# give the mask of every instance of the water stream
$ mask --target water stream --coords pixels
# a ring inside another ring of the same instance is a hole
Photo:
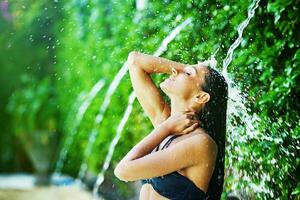
[[[68,133],[69,133],[66,137],[65,141],[60,152],[58,160],[56,164],[56,166],[54,174],[59,176],[61,173],[62,168],[71,145],[72,144],[78,128],[83,118],[83,117],[91,103],[96,96],[103,87],[105,83],[105,81],[103,80],[99,80],[92,88],[89,93],[85,96],[80,94],[78,98],[75,102],[75,106],[76,105],[83,100],[83,101],[79,107],[79,108],[75,117],[75,119],[73,125],[71,129]]]
[[[261,133],[259,131],[256,125],[259,121],[258,115],[254,114],[249,114],[250,110],[246,107],[247,103],[247,98],[246,94],[242,92],[238,84],[234,82],[233,78],[228,73],[227,69],[233,58],[233,54],[235,50],[240,44],[242,40],[243,31],[247,26],[252,18],[254,17],[256,8],[258,7],[260,0],[254,0],[251,4],[248,9],[248,15],[246,19],[237,27],[238,37],[230,47],[224,60],[223,61],[221,73],[225,78],[228,84],[228,94],[227,119],[227,140],[232,144],[236,141],[240,143],[247,143],[250,139],[254,138],[258,139],[259,138],[263,140],[265,139],[269,140],[271,138],[268,138]],[[272,178],[267,174],[257,174],[260,178],[260,183],[257,185],[252,181],[250,177],[240,172],[233,167],[233,163],[230,162],[228,168],[232,169],[233,177],[237,180],[236,185],[232,185],[232,190],[238,190],[238,184],[239,180],[248,181],[248,188],[245,188],[245,191],[250,193],[261,192],[268,193],[272,196],[273,195],[272,191],[265,186],[265,181]],[[237,145],[234,148],[236,152],[242,152]],[[237,117],[243,125],[237,126]],[[277,140],[274,137],[273,140]]]
[[[81,180],[84,176],[87,169],[87,160],[91,154],[92,148],[98,135],[98,132],[96,127],[102,122],[103,118],[104,115],[107,109],[111,99],[111,97],[117,88],[120,83],[120,82],[125,75],[127,71],[127,66],[123,65],[109,86],[109,87],[105,95],[105,97],[100,109],[100,110],[96,117],[94,122],[93,129],[89,134],[88,143],[86,148],[84,154],[83,160],[80,166],[80,170],[79,171],[77,180]]]

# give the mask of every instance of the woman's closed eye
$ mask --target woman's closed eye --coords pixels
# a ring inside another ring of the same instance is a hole
[[[186,73],[185,74],[190,75],[192,74],[188,72],[184,72]]]
[[[185,70],[184,68],[184,73],[189,76],[190,76],[195,73],[194,72],[191,68],[186,68]]]
[[[196,75],[196,70],[194,68],[186,67],[184,70],[184,74],[189,76]]]

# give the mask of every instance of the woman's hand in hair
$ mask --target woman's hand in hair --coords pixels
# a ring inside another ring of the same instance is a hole
[[[187,134],[194,130],[201,125],[198,119],[196,118],[195,113],[196,112],[190,111],[185,111],[185,112],[172,116],[170,116],[167,120],[163,122],[169,130],[170,134],[181,135]]]

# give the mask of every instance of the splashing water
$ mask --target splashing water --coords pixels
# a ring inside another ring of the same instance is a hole
[[[248,114],[249,108],[248,110],[246,106],[247,102],[247,97],[245,93],[242,93],[239,87],[228,74],[227,69],[233,58],[233,54],[235,49],[239,46],[242,40],[243,31],[247,26],[252,18],[254,17],[255,11],[259,4],[260,0],[254,0],[251,4],[248,9],[248,15],[247,19],[242,22],[238,27],[238,37],[230,47],[228,50],[226,57],[223,61],[223,64],[221,72],[228,84],[228,95],[227,118],[227,133],[228,137],[227,141],[230,141],[232,145],[232,143],[237,142],[238,144],[245,143],[245,144],[251,139],[255,139],[266,140],[271,141],[280,142],[283,140],[280,138],[271,138],[266,136],[259,132],[255,125],[259,123],[260,119],[256,114],[250,115]],[[248,182],[247,185],[249,186],[244,191],[249,193],[258,192],[269,193],[272,198],[273,193],[270,189],[265,187],[265,181],[271,180],[271,177],[267,174],[260,174],[260,184],[255,184],[248,175],[237,171],[233,165],[232,161],[229,158],[229,164],[228,168],[232,170],[226,173],[231,173],[236,181],[231,187],[232,190],[238,190],[238,184],[241,179]],[[219,49],[207,60],[201,63],[207,65],[219,71],[216,67],[217,63],[215,56]],[[235,152],[241,152],[238,146],[232,147]],[[240,153],[238,153],[238,160],[242,159]],[[241,122],[237,122],[237,118],[239,118]],[[242,122],[242,125],[236,125]],[[274,159],[273,162],[277,162]]]
[[[132,109],[132,105],[136,97],[134,92],[132,92],[129,97],[128,105],[124,114],[118,126],[116,135],[111,143],[109,148],[109,152],[106,157],[102,168],[99,174],[98,173],[96,184],[94,185],[93,192],[93,199],[98,199],[98,191],[99,187],[102,183],[104,180],[104,174],[107,169],[108,169],[115,147],[119,140],[124,127],[131,113]],[[167,45],[178,35],[180,31],[184,28],[190,23],[192,22],[192,18],[189,18],[183,22],[179,25],[173,30],[171,32],[163,41],[161,46],[155,51],[154,56],[160,56],[163,52],[167,50]],[[125,66],[127,66],[127,62],[126,61]]]
[[[76,115],[74,124],[66,138],[66,141],[61,151],[60,152],[58,160],[56,164],[55,172],[54,174],[58,175],[60,174],[66,157],[71,144],[73,143],[74,136],[77,132],[77,130],[82,120],[85,113],[92,101],[98,93],[103,87],[105,83],[105,81],[103,80],[99,80],[92,88],[89,93],[85,96],[81,94],[78,99],[76,105],[78,105],[78,102],[82,102]]]
[[[215,69],[218,69],[216,68],[217,64],[217,61],[215,57],[218,51],[219,51],[219,47],[212,55],[208,60],[206,60],[203,62],[198,61],[198,64],[200,64],[200,63],[211,67]]]
[[[244,30],[247,26],[254,15],[255,11],[259,4],[260,0],[254,0],[251,4],[248,9],[248,15],[247,19],[242,22],[238,27],[238,37],[230,47],[227,53],[226,57],[223,61],[222,74],[225,78],[228,84],[228,97],[227,118],[227,133],[228,137],[227,141],[234,143],[235,140],[238,144],[243,143],[247,143],[251,139],[271,140],[267,137],[257,130],[259,129],[255,127],[260,120],[256,114],[251,115],[247,113],[250,111],[246,106],[247,102],[247,97],[245,93],[242,93],[238,85],[234,83],[233,79],[228,75],[227,69],[232,60],[233,56],[234,50],[238,47],[242,40],[242,35]],[[245,189],[245,192],[261,192],[268,193],[273,197],[273,192],[265,186],[265,181],[271,179],[268,174],[259,174],[260,182],[258,185],[253,182],[249,176],[242,173],[238,171],[233,167],[233,163],[229,159],[229,164],[228,168],[230,168],[236,183],[232,185],[232,190],[238,190],[238,184],[241,180],[248,181],[248,188]],[[241,152],[238,146],[232,147],[235,152]],[[244,125],[238,127],[237,116]],[[242,158],[238,157],[237,159],[239,160]],[[275,138],[272,140],[276,140]]]

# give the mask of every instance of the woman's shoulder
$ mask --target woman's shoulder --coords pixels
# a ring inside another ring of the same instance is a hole
[[[215,140],[203,129],[202,128],[198,128],[193,131],[194,136],[193,137],[198,141],[200,145],[206,145],[206,147],[213,148],[213,149],[217,149],[217,144]]]

